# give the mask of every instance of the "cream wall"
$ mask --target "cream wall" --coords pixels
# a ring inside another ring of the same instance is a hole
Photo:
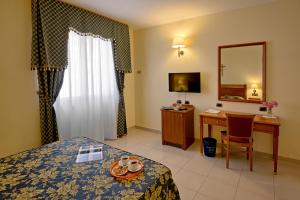
[[[261,41],[267,41],[267,99],[279,101],[279,107],[274,109],[274,113],[280,117],[282,124],[280,132],[279,155],[300,160],[300,133],[299,129],[300,119],[300,95],[298,88],[300,84],[300,61],[299,57],[300,47],[300,28],[298,20],[300,16],[300,0],[281,0],[257,7],[248,8],[201,17],[137,31],[134,32],[134,62],[136,73],[139,69],[141,74],[135,73],[135,79],[136,125],[159,130],[161,129],[160,106],[169,105],[180,98],[184,99],[183,95],[168,92],[168,72],[201,72],[202,94],[188,94],[187,99],[196,106],[195,123],[195,135],[199,139],[199,112],[214,107],[217,100],[217,47],[221,45]],[[255,150],[272,153],[272,139],[270,135],[261,133],[255,133]],[[223,109],[228,110],[258,113],[259,105],[253,104],[223,102]],[[183,57],[178,59],[176,49],[171,49],[172,39],[177,35],[185,36],[189,41]],[[215,130],[214,136],[218,135]]]
[[[1,157],[29,149],[40,145],[39,120],[39,116],[38,99],[36,93],[36,80],[34,76],[34,72],[30,71],[31,39],[31,7],[30,0],[9,0],[3,1],[0,1],[0,88],[1,93],[0,104],[0,157]]]
[[[26,150],[41,145],[40,137],[39,118],[38,96],[36,95],[37,87],[37,82],[35,72],[30,71],[31,41],[31,0],[1,0],[0,3],[0,87],[1,94],[0,103],[0,157],[2,157]],[[125,76],[125,101],[128,127],[135,126],[134,85],[134,75],[132,73]]]

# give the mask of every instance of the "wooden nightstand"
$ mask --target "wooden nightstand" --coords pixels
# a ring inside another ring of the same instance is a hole
[[[162,144],[164,145],[166,144],[174,146],[179,147],[185,150],[186,149],[192,144],[194,143],[194,106],[190,105],[184,105],[182,106],[186,108],[186,110],[167,110],[161,109],[162,127]]]

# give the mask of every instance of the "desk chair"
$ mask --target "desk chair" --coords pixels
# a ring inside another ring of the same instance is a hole
[[[224,149],[226,149],[226,168],[229,168],[230,148],[230,143],[232,142],[236,143],[241,146],[247,148],[247,159],[250,159],[250,171],[254,170],[253,169],[253,139],[252,135],[253,131],[253,123],[255,115],[249,115],[231,114],[227,113],[226,115],[227,119],[227,131],[221,131],[221,151],[222,157],[224,154]]]

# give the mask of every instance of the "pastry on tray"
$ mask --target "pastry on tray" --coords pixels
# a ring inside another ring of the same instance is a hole
[[[120,167],[115,167],[112,169],[114,174],[118,175],[116,176],[121,176],[126,174],[128,171],[128,167],[126,166],[118,166]]]

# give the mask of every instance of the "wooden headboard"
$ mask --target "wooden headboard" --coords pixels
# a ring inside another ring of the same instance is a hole
[[[237,96],[241,97],[245,99],[247,99],[247,85],[245,84],[221,84],[220,93],[221,97],[224,96]]]

